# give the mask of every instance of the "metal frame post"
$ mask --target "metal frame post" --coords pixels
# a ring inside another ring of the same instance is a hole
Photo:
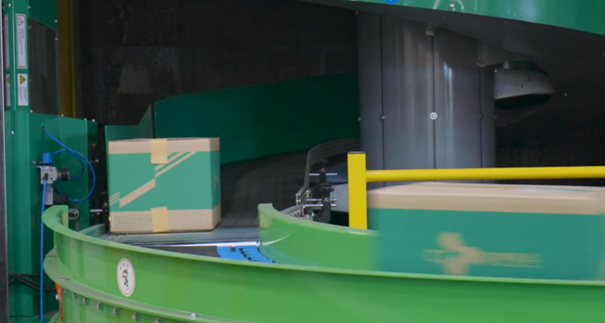
[[[9,287],[8,264],[8,238],[7,219],[6,196],[5,141],[5,125],[4,110],[5,108],[4,91],[0,91],[2,111],[0,114],[0,322],[9,322],[9,306],[8,293]],[[4,25],[0,30],[0,53],[4,53]],[[1,89],[4,89],[4,77],[0,82]],[[0,18],[4,11],[0,6]],[[0,64],[3,64],[3,58],[0,54]]]
[[[363,229],[367,229],[367,192],[366,169],[366,154],[362,152],[348,153],[348,178],[349,200],[349,226],[353,228]]]
[[[6,153],[6,195],[9,265],[9,271],[21,273],[37,274],[37,263],[32,256],[35,250],[32,244],[34,240],[32,227],[31,208],[31,187],[30,130],[29,126],[30,112],[29,69],[30,65],[29,38],[29,0],[3,0],[3,54],[5,103]],[[16,318],[16,322],[21,322],[29,317],[37,316],[38,292],[23,286],[17,285],[9,291],[9,316]]]

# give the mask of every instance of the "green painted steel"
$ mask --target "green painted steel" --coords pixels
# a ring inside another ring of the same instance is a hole
[[[291,217],[276,210],[269,204],[259,205],[259,237],[261,250],[265,256],[281,264],[285,264],[368,270],[376,269],[376,232],[369,230],[363,230],[314,222]]]
[[[40,159],[43,152],[53,152],[59,150],[59,146],[41,132],[43,127],[72,148],[88,156],[88,142],[91,130],[90,124],[85,121],[55,116],[32,113],[28,111],[5,111],[6,123],[7,199],[9,264],[9,273],[37,274],[39,266],[39,236],[41,220],[40,210],[42,197],[39,170],[32,165],[32,161]],[[12,285],[9,291],[10,313],[17,323],[24,323],[38,315],[38,292],[22,285]],[[83,198],[89,188],[89,175],[87,171],[80,180],[60,185],[72,198]],[[55,167],[68,167],[74,176],[80,170],[79,164],[71,155],[63,154],[55,158]],[[80,228],[88,226],[89,203],[85,202],[78,205],[70,205],[81,209]],[[55,310],[54,293],[48,291],[45,295],[45,303],[49,311]],[[53,248],[52,231],[46,230],[45,237],[46,252]],[[8,124],[15,124],[14,135]],[[50,286],[51,280],[45,281]]]
[[[340,74],[287,81],[271,84],[263,84],[173,97],[159,102],[155,104],[155,133],[158,138],[175,137],[221,137],[221,163],[229,163],[279,154],[304,150],[325,142],[359,135],[359,97],[357,76],[352,74]]]
[[[605,2],[601,0],[398,0],[393,5],[413,7],[488,16],[554,26],[605,35],[605,22],[602,18],[602,13],[605,9]],[[326,3],[341,1],[352,1],[374,3],[384,5],[389,5],[383,0],[327,0],[321,2]]]
[[[271,84],[265,84],[178,96],[158,102],[149,107],[138,125],[105,126],[106,141],[139,138],[217,137],[221,138],[221,163],[223,164],[308,149],[327,141],[359,136],[359,110],[357,76],[352,74],[342,74],[287,81]],[[298,132],[292,131],[293,127],[300,129],[306,129],[303,136]]]
[[[136,247],[104,240],[73,231],[61,225],[58,218],[67,208],[55,206],[45,212],[44,223],[55,232],[56,250],[47,256],[45,267],[52,279],[82,301],[82,297],[101,302],[105,305],[151,317],[193,322],[394,322],[602,322],[605,318],[601,300],[605,297],[605,285],[596,283],[537,280],[494,279],[424,275],[414,275],[354,270],[257,263],[205,257]],[[118,286],[117,266],[123,258],[130,260],[135,276],[135,287],[130,297],[123,296]],[[117,322],[92,313],[90,307],[84,310],[69,306],[65,309],[66,323],[87,322]],[[118,322],[127,322],[128,316]]]
[[[40,0],[29,0],[30,11],[29,9],[30,18],[37,21],[46,26],[52,29],[56,30],[56,22],[57,16],[56,1]]]

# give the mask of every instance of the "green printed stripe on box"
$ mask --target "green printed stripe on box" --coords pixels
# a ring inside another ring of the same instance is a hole
[[[169,162],[163,165],[150,164],[151,153],[131,154],[114,154],[108,155],[109,173],[110,211],[114,212],[118,211],[122,212],[141,211],[156,207],[166,207],[170,210],[214,209],[220,202],[220,152],[216,151],[209,152],[182,152],[170,154],[168,158]],[[203,172],[202,169],[212,169],[212,172]],[[113,165],[120,165],[120,167],[113,167]]]
[[[380,209],[370,208],[369,213],[370,227],[379,231],[378,250],[379,268],[384,271],[429,274],[462,275],[496,277],[573,280],[605,280],[605,217],[600,215],[548,214],[492,212],[436,211],[430,210]]]

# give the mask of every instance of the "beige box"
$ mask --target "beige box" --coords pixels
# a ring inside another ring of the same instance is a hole
[[[368,192],[368,222],[370,228],[379,232],[377,253],[378,267],[384,271],[424,274],[541,279],[595,281],[605,281],[605,189],[598,187],[580,187],[438,183],[420,183],[376,189]]]
[[[220,163],[219,140],[215,138],[182,138],[178,139],[144,139],[109,141],[108,146],[108,166],[110,217],[110,231],[116,233],[146,233],[200,231],[213,230],[221,220],[220,197]]]

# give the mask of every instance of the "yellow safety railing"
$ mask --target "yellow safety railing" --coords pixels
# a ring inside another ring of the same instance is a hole
[[[534,179],[567,179],[590,178],[605,178],[605,166],[573,167],[542,167],[520,168],[498,168],[432,169],[388,170],[366,170],[366,155],[362,152],[350,152],[348,156],[349,219],[349,226],[354,228],[367,229],[367,182],[374,182],[432,181],[469,180],[511,180]]]

